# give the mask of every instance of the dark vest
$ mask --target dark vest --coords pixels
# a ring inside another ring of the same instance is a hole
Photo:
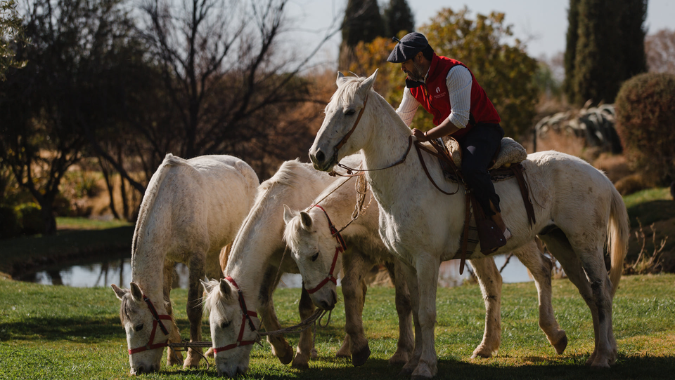
[[[466,67],[464,64],[456,60],[434,54],[431,63],[425,86],[424,85],[410,89],[412,95],[425,109],[433,115],[433,123],[437,126],[450,116],[451,112],[451,105],[449,99],[449,94],[446,82],[446,78],[449,71],[455,66],[460,65]],[[454,138],[461,138],[472,128],[478,123],[500,123],[500,118],[496,110],[483,89],[479,84],[470,69],[472,80],[470,107],[470,119],[465,128],[459,130],[452,135]]]

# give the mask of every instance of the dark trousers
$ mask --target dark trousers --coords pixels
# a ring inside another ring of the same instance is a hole
[[[487,171],[491,163],[493,157],[497,150],[501,145],[501,140],[505,133],[499,124],[478,123],[469,132],[458,141],[462,150],[462,165],[461,169],[466,182],[472,190],[476,199],[481,206],[486,216],[490,217],[495,214],[490,208],[490,200],[497,211],[501,212],[499,205],[500,200],[495,191],[494,186]]]

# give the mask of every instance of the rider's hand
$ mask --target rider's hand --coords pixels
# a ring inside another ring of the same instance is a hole
[[[425,133],[415,128],[413,128],[412,133],[413,131],[413,135],[417,138],[417,141],[424,142],[429,140]]]

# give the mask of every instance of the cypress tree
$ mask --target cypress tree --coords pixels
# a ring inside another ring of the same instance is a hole
[[[355,58],[353,48],[360,42],[370,42],[377,37],[385,36],[385,26],[378,5],[377,0],[349,0],[347,6],[343,22],[342,37],[339,60],[339,67],[343,68],[347,68]]]
[[[414,17],[406,0],[390,0],[388,5],[384,10],[384,20],[387,37],[396,35],[401,31],[405,31],[410,32],[414,31]]]
[[[623,6],[622,13],[619,22],[619,30],[621,31],[620,48],[623,59],[623,65],[624,71],[621,79],[626,80],[636,75],[647,71],[645,48],[644,42],[645,40],[646,30],[643,25],[647,12],[648,0],[621,0]]]
[[[646,58],[644,50],[644,39],[646,32],[643,25],[646,16],[647,0],[570,0],[569,22],[565,58],[566,79],[564,89],[571,103],[582,105],[588,100],[596,104],[603,101],[607,103],[613,102],[622,82],[639,73],[646,71]]]
[[[568,12],[568,27],[566,39],[566,48],[564,56],[564,60],[565,78],[563,84],[563,90],[569,101],[573,103],[574,97],[573,77],[575,69],[576,49],[578,37],[578,12],[579,0],[570,0],[570,4]]]

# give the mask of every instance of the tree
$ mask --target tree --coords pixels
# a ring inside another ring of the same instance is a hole
[[[675,74],[675,30],[661,29],[655,33],[646,37],[645,43],[645,47],[648,67],[650,72]]]
[[[400,31],[413,32],[415,23],[413,14],[406,0],[390,0],[383,13],[383,19],[385,24],[386,36],[391,36],[398,35]]]
[[[524,45],[516,38],[512,46],[503,41],[513,35],[510,25],[506,25],[504,13],[492,13],[488,15],[477,14],[474,21],[468,17],[469,11],[465,8],[457,12],[445,7],[432,18],[430,24],[421,26],[420,31],[425,34],[437,54],[457,59],[467,65],[486,92],[501,117],[501,124],[508,136],[522,137],[525,132],[530,130],[535,113],[535,106],[538,99],[538,90],[533,79],[538,67],[537,61],[526,54]],[[421,125],[431,126],[431,117],[425,112],[418,112],[415,119],[416,126]]]
[[[14,0],[0,0],[0,80],[4,80],[5,72],[10,68],[19,68],[24,66],[26,62],[16,61],[14,50],[12,45],[22,42],[22,30],[21,26],[22,20],[18,15],[16,9],[16,4]]]
[[[0,84],[0,158],[10,167],[17,182],[29,191],[41,207],[45,233],[53,233],[56,229],[53,206],[61,180],[68,168],[79,161],[86,151],[85,125],[116,125],[122,110],[118,105],[119,91],[125,90],[119,84],[122,71],[138,54],[134,40],[128,36],[134,27],[117,0],[84,1],[80,0],[34,0],[29,6],[25,31],[32,44],[17,48],[17,59],[29,61],[22,70],[10,69],[6,81]]]
[[[378,5],[377,0],[349,0],[345,12],[342,30],[342,41],[340,49],[339,67],[348,67],[353,59],[353,50],[359,42],[370,42],[374,39],[385,35],[385,26]]]
[[[570,19],[566,57],[566,82],[565,89],[571,103],[583,104],[589,99],[594,103],[605,102],[612,103],[622,82],[632,76],[645,71],[644,40],[645,31],[642,26],[646,16],[647,0],[570,0]]]
[[[576,49],[578,38],[578,33],[579,23],[578,19],[579,15],[579,4],[580,0],[570,0],[570,5],[568,11],[568,28],[566,36],[566,48],[564,58],[565,78],[563,84],[563,89],[568,99],[574,99],[574,93],[573,78],[575,70],[576,56]]]

